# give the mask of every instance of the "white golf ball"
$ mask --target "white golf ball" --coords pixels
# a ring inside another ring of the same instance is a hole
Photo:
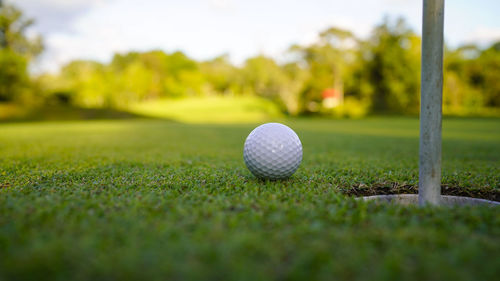
[[[294,131],[285,125],[278,123],[267,123],[256,128],[250,133],[245,142],[243,155],[246,166],[256,177],[264,179],[284,179],[290,177],[298,168],[302,160],[302,145],[300,139]]]

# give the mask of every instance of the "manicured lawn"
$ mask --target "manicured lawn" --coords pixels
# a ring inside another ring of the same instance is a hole
[[[253,97],[227,97],[213,96],[211,97],[193,97],[174,100],[170,99],[162,100],[157,100],[133,104],[129,110],[134,114],[155,118],[161,118],[175,120],[185,123],[246,123],[266,120],[270,118],[278,118],[283,115],[275,104],[270,101],[263,98]]]
[[[246,136],[257,124],[196,125],[157,120],[130,120],[0,124],[0,280],[297,280],[495,280],[500,274],[500,209],[487,207],[424,208],[369,204],[354,200],[350,195],[416,192],[418,169],[418,120],[405,118],[372,118],[364,120],[291,120],[285,122],[296,130],[304,145],[304,161],[291,180],[271,182],[256,180],[245,167],[242,158],[242,147]],[[443,126],[443,193],[474,196],[500,201],[500,119],[445,119]]]

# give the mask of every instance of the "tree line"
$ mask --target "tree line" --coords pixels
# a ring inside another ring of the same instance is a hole
[[[345,116],[359,116],[371,113],[417,114],[419,110],[421,38],[408,26],[404,19],[393,20],[386,18],[375,27],[368,38],[359,38],[349,31],[333,27],[320,32],[316,41],[307,45],[293,45],[285,52],[283,60],[277,61],[270,57],[259,55],[248,59],[241,65],[232,64],[226,55],[203,61],[196,61],[179,51],[170,53],[159,50],[115,54],[109,63],[85,60],[73,61],[62,67],[58,74],[44,74],[33,76],[28,75],[28,65],[42,50],[41,38],[27,38],[25,31],[33,22],[23,16],[21,11],[12,6],[4,5],[0,12],[0,101],[31,104],[57,103],[85,107],[127,109],[131,104],[158,99],[212,96],[258,96],[272,101],[284,112],[291,115],[319,114]],[[476,114],[486,109],[500,109],[500,41],[484,48],[473,45],[445,49],[444,74],[444,112],[452,114]],[[327,103],[328,94],[327,89],[332,89],[338,100],[336,104]]]

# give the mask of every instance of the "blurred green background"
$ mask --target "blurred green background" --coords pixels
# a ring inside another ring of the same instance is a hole
[[[412,30],[404,19],[385,18],[381,23],[373,28],[368,38],[359,38],[348,30],[332,27],[320,32],[315,41],[305,45],[292,45],[287,49],[285,63],[263,55],[248,58],[242,65],[235,65],[225,55],[201,61],[189,57],[181,51],[167,52],[160,50],[137,52],[116,53],[109,63],[85,60],[74,60],[65,65],[56,73],[30,73],[29,66],[43,51],[43,38],[25,34],[34,21],[23,15],[23,11],[13,5],[4,3],[0,11],[0,120],[82,119],[145,116],[165,118],[188,122],[253,122],[277,117],[310,115],[357,118],[372,114],[418,115],[419,109],[420,71],[420,52],[421,38]],[[500,42],[486,46],[466,45],[445,50],[444,100],[443,109],[445,115],[460,116],[500,116]]]

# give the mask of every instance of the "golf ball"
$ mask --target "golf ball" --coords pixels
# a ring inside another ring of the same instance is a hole
[[[256,177],[264,179],[284,179],[290,177],[296,171],[300,164],[302,159],[302,145],[300,139],[294,131],[285,125],[278,123],[268,123],[257,127],[250,133],[245,142],[243,155],[246,166]]]

